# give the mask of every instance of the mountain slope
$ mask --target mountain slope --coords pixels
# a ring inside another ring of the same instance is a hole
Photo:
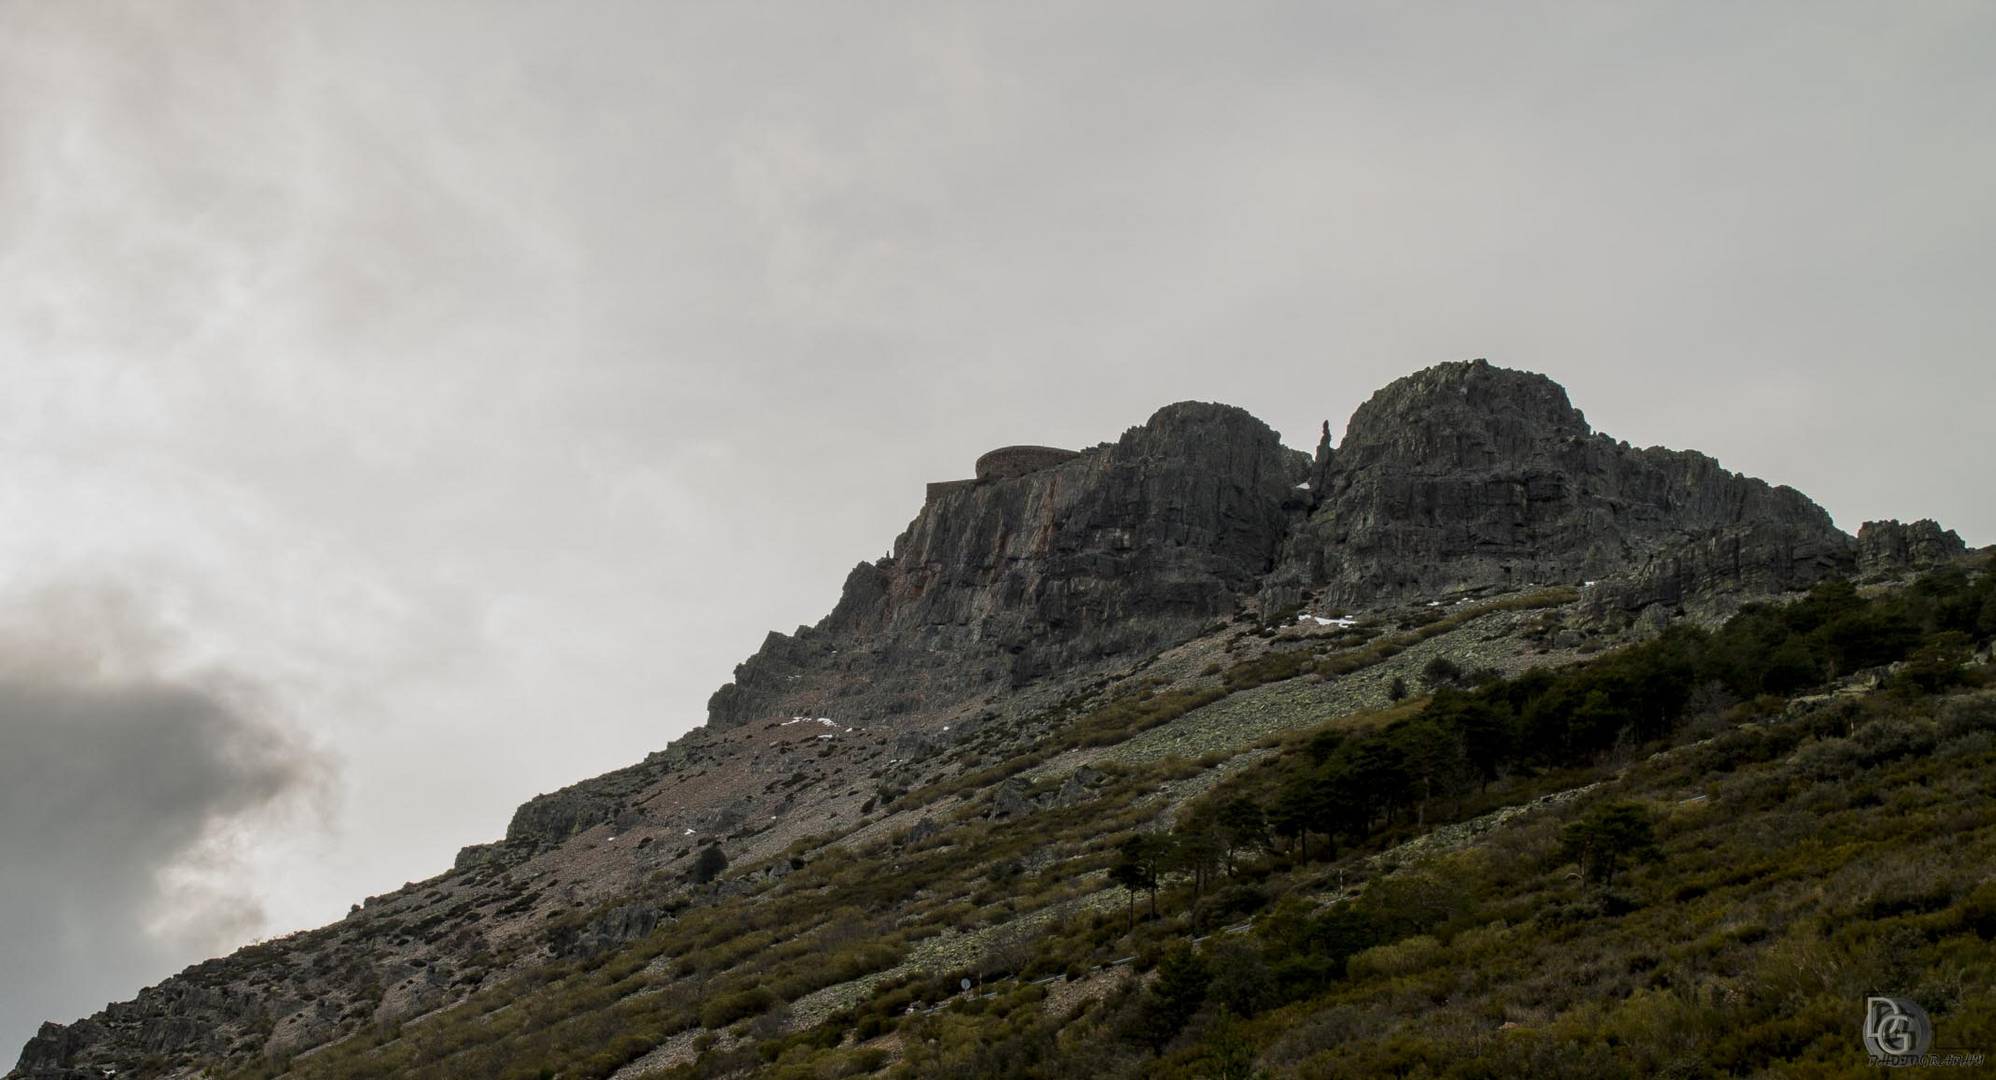
[[[1103,878],[1131,830],[1156,830],[1205,792],[1280,756],[1284,732],[1382,728],[1417,714],[1406,690],[1572,663],[1672,624],[1858,570],[1886,578],[1960,557],[1960,541],[1931,523],[1871,525],[1854,541],[1800,494],[1734,475],[1696,454],[1627,448],[1591,431],[1552,381],[1475,362],[1431,368],[1390,385],[1355,413],[1342,446],[1303,456],[1238,408],[1191,403],[1169,406],[1116,441],[1087,450],[986,456],[979,481],[939,484],[886,560],[856,567],[835,610],[816,626],[772,636],[710,703],[710,722],[639,764],[527,802],[498,843],[466,849],[450,872],[362,904],[346,921],[207,962],[77,1025],[45,1025],[10,1077],[230,1075],[596,1075],[707,1058],[712,1068],[792,1052],[800,1039],[864,1033],[856,1008],[930,975],[1009,964],[1052,927],[1064,941],[1086,922],[1090,956],[1119,949],[1105,920],[1124,899]],[[1543,795],[1536,779],[1456,802]],[[890,1040],[867,1051],[898,1061],[906,1049]],[[1078,995],[1116,976],[1080,978]]]

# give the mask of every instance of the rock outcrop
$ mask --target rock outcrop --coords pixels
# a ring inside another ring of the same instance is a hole
[[[1932,519],[1923,519],[1907,524],[1892,520],[1866,522],[1860,527],[1856,540],[1856,569],[1864,576],[1889,575],[1935,567],[1958,558],[1966,553],[1966,545],[1954,531],[1944,529]]]
[[[709,703],[709,723],[726,726],[804,709],[860,711],[873,721],[1020,684],[1047,673],[1137,656],[1232,614],[1268,573],[1295,517],[1295,490],[1307,474],[1308,458],[1282,446],[1275,432],[1240,408],[1183,402],[1165,408],[1118,440],[1063,459],[1060,451],[1043,451],[1024,469],[980,467],[984,480],[947,491],[924,506],[885,559],[853,569],[835,610],[816,626],[771,636]]]
[[[1805,586],[1828,573],[1849,571],[1852,544],[1823,510],[1798,492],[1733,473],[1696,452],[1635,448],[1593,431],[1559,385],[1544,376],[1499,368],[1481,360],[1440,365],[1398,380],[1377,392],[1352,415],[1342,445],[1321,447],[1311,515],[1291,541],[1265,595],[1270,606],[1282,606],[1310,591],[1332,606],[1365,607],[1408,596],[1627,577],[1631,582],[1621,601],[1634,607],[1716,593],[1776,592]]]

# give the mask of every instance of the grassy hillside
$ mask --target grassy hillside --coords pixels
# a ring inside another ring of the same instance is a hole
[[[717,900],[711,887],[655,882],[676,916],[646,937],[483,988],[463,1004],[234,1073],[240,1077],[973,1076],[1555,1076],[1852,1075],[1868,1070],[1856,1035],[1866,993],[1901,992],[1933,1015],[1942,1045],[1996,1051],[1996,882],[1996,691],[1984,689],[1996,604],[1990,575],[1950,569],[1879,596],[1832,584],[1787,607],[1750,609],[1714,631],[1683,628],[1572,667],[1514,672],[1482,663],[1468,642],[1530,633],[1519,612],[1575,599],[1547,594],[1274,649],[1066,704],[1012,740],[993,732],[951,779],[881,793],[882,810],[924,826],[799,842],[776,878],[762,865],[727,870],[756,892]],[[1366,672],[1393,684],[1372,704],[1259,721],[1239,704],[1293,685],[1273,703],[1320,702]],[[1114,753],[1184,731],[1201,756]],[[554,942],[602,913],[582,910],[549,921]]]

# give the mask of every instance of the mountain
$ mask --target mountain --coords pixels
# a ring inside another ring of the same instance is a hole
[[[1420,370],[1378,391],[1311,454],[1285,448],[1268,426],[1234,406],[1179,402],[1095,448],[1006,447],[980,458],[970,479],[937,481],[887,557],[853,569],[833,610],[816,625],[771,635],[708,702],[708,723],[634,765],[527,801],[498,841],[465,849],[448,872],[356,905],[346,920],[199,964],[83,1021],[42,1026],[9,1079],[119,1076],[706,1076],[766,1069],[798,1075],[1066,1075],[1062,1070],[1214,1069],[1215,1054],[1329,1074],[1319,1051],[1418,1013],[1416,974],[1467,970],[1439,960],[1471,933],[1495,956],[1592,938],[1608,921],[1725,890],[1629,869],[1547,844],[1549,821],[1584,831],[1609,810],[1646,821],[1720,765],[1798,776],[1790,754],[1830,754],[1815,702],[1836,701],[1851,741],[1861,719],[1967,739],[1982,721],[1961,691],[1981,679],[1996,618],[1985,557],[1933,522],[1869,522],[1852,538],[1801,493],[1733,473],[1697,452],[1634,448],[1594,431],[1552,380],[1476,361]],[[1335,1012],[1320,1049],[1257,1043],[1277,1009],[1308,1026]],[[1438,860],[1474,860],[1475,904],[1411,869]],[[1946,874],[1912,906],[1937,919],[1982,895]],[[1817,740],[1717,757],[1711,746],[1753,727]],[[1695,859],[1662,817],[1662,840],[1634,853],[1678,869]],[[1369,1014],[1338,995],[1375,976],[1395,1005]],[[1914,756],[1851,743],[1850,769],[1901,767]],[[1732,809],[1786,830],[1787,796]],[[1988,738],[1950,761],[1947,783],[1970,783]],[[1523,1071],[1589,1073],[1555,1047]],[[1533,1014],[1529,1026],[1590,1034],[1585,1018]],[[1738,842],[1714,821],[1708,848]]]

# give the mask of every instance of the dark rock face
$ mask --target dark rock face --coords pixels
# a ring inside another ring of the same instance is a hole
[[[615,823],[626,829],[642,814],[629,805],[630,798],[680,763],[676,756],[655,754],[647,761],[574,784],[549,794],[539,795],[517,808],[501,845],[475,845],[459,852],[458,867],[493,861],[505,861],[508,854],[529,853],[561,842],[598,824]]]
[[[1439,365],[1389,384],[1353,413],[1342,446],[1322,449],[1312,515],[1290,544],[1265,598],[1278,607],[1310,589],[1334,605],[1364,606],[1390,599],[1485,587],[1567,584],[1631,574],[1649,583],[1628,593],[1629,603],[1669,602],[1713,590],[1749,592],[1794,588],[1850,566],[1849,539],[1835,528],[1827,514],[1798,492],[1729,472],[1701,453],[1635,448],[1594,432],[1557,384],[1543,376],[1498,368],[1480,361]]]
[[[1910,570],[1928,569],[1956,559],[1966,553],[1966,545],[1954,531],[1944,529],[1932,519],[1923,519],[1907,524],[1892,520],[1864,522],[1857,535],[1856,563],[1858,572],[1865,575],[1899,573]]]
[[[654,905],[638,903],[619,906],[597,917],[584,926],[569,928],[551,935],[550,946],[556,956],[564,958],[601,955],[627,942],[650,935],[666,917],[662,909]]]
[[[68,1026],[45,1021],[24,1047],[16,1068],[20,1076],[37,1080],[66,1080],[70,1077],[102,1076],[101,1069],[74,1068],[77,1055],[102,1039],[107,1033],[93,1021],[85,1020]]]
[[[1633,570],[1603,582],[1593,598],[1596,613],[1630,614],[1656,606],[1673,611],[1700,608],[1723,611],[1737,601],[1804,589],[1826,578],[1847,575],[1852,567],[1851,541],[1844,534],[1820,535],[1779,522],[1758,522],[1721,528],[1659,548]]]
[[[709,702],[709,723],[725,726],[781,715],[807,689],[812,709],[858,709],[869,721],[1026,682],[1042,674],[1130,656],[1185,637],[1234,610],[1267,573],[1294,518],[1295,488],[1308,474],[1306,456],[1282,447],[1275,432],[1239,408],[1198,403],[1170,405],[1118,440],[1062,460],[1046,456],[1030,471],[950,490],[926,505],[896,542],[890,558],[855,568],[834,611],[819,626],[771,636]],[[807,670],[821,678],[799,688]]]
[[[63,1080],[129,1073],[148,1055],[217,1054],[225,1047],[221,1031],[264,1014],[262,1004],[251,996],[213,985],[227,965],[222,961],[206,961],[165,982],[141,991],[133,1001],[111,1005],[95,1016],[70,1025],[44,1023],[24,1048],[13,1074],[27,1080]]]

